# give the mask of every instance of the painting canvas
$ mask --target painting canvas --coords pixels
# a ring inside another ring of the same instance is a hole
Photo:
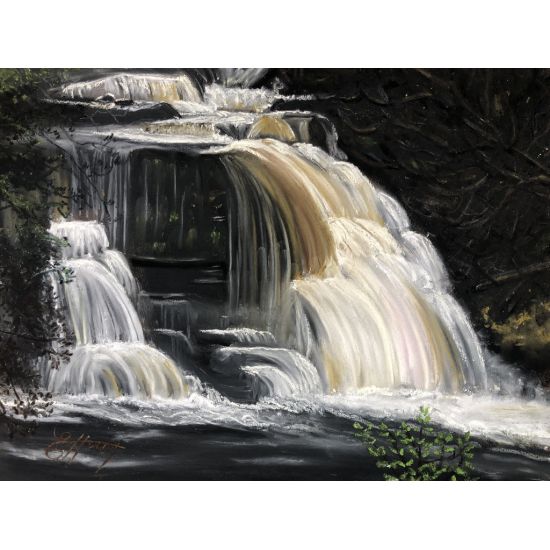
[[[9,480],[550,480],[548,401],[550,382],[549,219],[550,71],[538,69],[173,69],[1,69],[0,79],[0,479]]]

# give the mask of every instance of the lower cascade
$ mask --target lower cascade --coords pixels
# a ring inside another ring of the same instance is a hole
[[[483,350],[463,308],[453,297],[445,266],[430,240],[410,229],[408,217],[397,201],[372,184],[337,148],[334,132],[324,120],[316,129],[327,133],[314,144],[314,114],[291,112],[271,116],[268,109],[278,96],[261,90],[229,89],[215,83],[205,90],[204,99],[194,92],[188,77],[168,78],[121,75],[65,87],[61,92],[70,97],[94,99],[109,92],[123,99],[186,101],[182,117],[169,124],[97,131],[98,144],[110,135],[106,151],[93,146],[94,130],[77,130],[66,150],[71,159],[109,162],[110,170],[93,177],[100,194],[114,203],[115,216],[105,217],[99,200],[74,210],[70,220],[52,224],[51,233],[67,241],[62,260],[74,272],[74,281],[56,288],[76,344],[70,361],[56,370],[44,371],[45,384],[52,392],[183,399],[208,384],[236,400],[336,393],[351,394],[367,388],[405,388],[453,393],[489,388]],[[75,168],[69,185],[76,196],[85,183]],[[140,293],[132,270],[137,264],[149,288]],[[162,278],[167,269],[173,269],[170,280]],[[210,292],[204,301],[198,289]],[[145,273],[154,264],[154,277]],[[126,256],[136,262],[131,270]]]

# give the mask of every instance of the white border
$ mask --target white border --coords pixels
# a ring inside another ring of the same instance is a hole
[[[376,2],[372,0],[272,0],[268,3],[257,0],[156,0],[152,2],[122,0],[94,0],[90,2],[71,0],[3,2],[0,41],[0,66],[81,67],[205,67],[220,66],[359,67],[418,66],[441,67],[509,67],[548,66],[550,57],[547,37],[550,6],[541,0],[457,0],[445,3],[441,0],[392,0]]]
[[[387,66],[520,67],[549,65],[550,48],[547,43],[548,3],[530,0],[520,2],[463,0],[447,3],[433,1],[303,0],[249,1],[204,1],[192,6],[190,0],[143,2],[57,0],[53,2],[3,2],[0,65],[46,67],[201,67],[222,66],[356,67]],[[153,483],[43,483],[5,483],[1,484],[0,513],[3,529],[2,542],[44,549],[77,548],[112,548],[160,550],[171,548],[308,549],[395,548],[412,549],[529,548],[547,541],[547,483],[310,483]]]
[[[8,482],[1,485],[3,497],[0,506],[3,527],[2,542],[14,541],[19,546],[46,550],[116,548],[131,550],[204,549],[275,550],[428,549],[461,550],[483,548],[509,549],[547,547],[547,483],[379,482],[188,482],[141,483],[109,482],[22,483],[15,485]],[[11,488],[9,499],[4,491]]]

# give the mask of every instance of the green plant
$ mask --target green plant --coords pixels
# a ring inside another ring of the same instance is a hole
[[[220,243],[221,237],[221,232],[215,229],[213,229],[210,235],[212,244],[214,247],[218,247]]]
[[[430,408],[420,406],[420,412],[413,422],[403,422],[397,427],[392,427],[383,422],[377,425],[369,422],[364,425],[358,422],[354,423],[355,434],[367,447],[369,454],[377,459],[376,465],[383,471],[385,480],[424,480],[472,480],[472,461],[475,445],[471,440],[469,431],[461,436],[447,432],[436,430],[431,424]]]
[[[63,243],[48,233],[53,212],[64,210],[71,199],[70,194],[56,179],[55,174],[62,161],[61,155],[46,151],[41,143],[55,138],[54,125],[61,120],[61,113],[56,105],[48,102],[47,89],[59,82],[60,74],[54,70],[30,69],[0,69],[0,425],[7,428],[8,435],[31,433],[34,427],[33,418],[51,412],[51,395],[40,391],[39,365],[48,365],[54,369],[69,356],[71,342],[62,313],[58,307],[52,279],[65,283],[70,281],[72,275],[58,258]]]
[[[155,241],[152,246],[152,248],[153,252],[161,254],[165,252],[167,244],[166,242],[161,242]]]

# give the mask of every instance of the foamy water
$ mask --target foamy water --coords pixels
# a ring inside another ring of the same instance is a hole
[[[198,392],[183,400],[158,399],[149,401],[128,397],[113,399],[90,395],[58,397],[52,420],[71,423],[88,422],[90,418],[106,420],[122,426],[144,427],[151,426],[217,425],[236,428],[243,427],[262,430],[281,429],[297,433],[313,431],[322,434],[323,428],[322,416],[332,415],[349,420],[350,424],[364,418],[384,420],[409,420],[417,415],[421,406],[430,406],[433,422],[447,429],[461,433],[468,431],[474,436],[488,442],[546,453],[550,450],[550,407],[544,399],[529,400],[485,394],[452,396],[432,392],[383,390],[379,388],[366,388],[361,394],[347,395],[332,395],[279,399],[275,398],[263,399],[255,404],[237,404],[212,391],[207,395]],[[321,420],[304,421],[304,416]]]

